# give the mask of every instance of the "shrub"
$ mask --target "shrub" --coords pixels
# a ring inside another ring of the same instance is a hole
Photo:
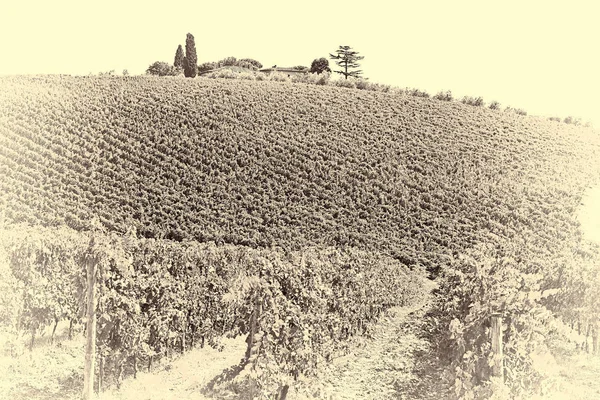
[[[208,74],[208,77],[214,79],[218,78],[229,79],[235,79],[239,77],[239,73],[237,73],[229,69],[221,69]]]
[[[147,74],[159,76],[174,76],[178,75],[180,71],[176,68],[170,64],[165,62],[157,61],[150,65],[146,71]]]
[[[242,61],[238,61],[237,65],[238,67],[248,69],[252,71],[257,71],[258,69],[256,66],[250,63]]]
[[[252,72],[242,72],[238,73],[238,79],[249,80],[256,80],[256,74]]]
[[[315,84],[316,80],[316,75],[307,73],[305,74],[295,74],[291,76],[291,81],[295,83],[300,83]]]
[[[255,75],[255,80],[260,81],[264,81],[268,80],[268,76],[264,73],[260,72]]]
[[[213,62],[206,62],[204,63],[199,65],[198,68],[198,72],[201,73],[217,68],[217,64]]]
[[[429,98],[431,96],[426,91],[422,91],[416,88],[407,88],[405,92],[410,95],[412,96],[425,98]]]
[[[435,96],[433,96],[434,99],[444,101],[451,101],[454,99],[450,90],[447,91],[442,91],[438,92]]]
[[[237,61],[236,57],[226,57],[218,62],[218,67],[229,66],[235,66],[237,65]]]
[[[287,76],[287,75],[280,72],[273,72],[268,75],[268,79],[271,81],[284,82],[290,82],[290,77]]]
[[[369,90],[370,86],[370,83],[367,81],[362,79],[358,79],[355,81],[355,85],[356,89],[363,90]]]
[[[579,118],[571,117],[573,116],[569,116],[564,119],[564,123],[568,124],[579,125],[581,124],[581,120]]]
[[[339,79],[332,81],[333,86],[349,88],[356,88],[356,80],[352,78],[348,78],[350,79]]]
[[[500,108],[500,103],[497,101],[492,101],[489,106],[490,109],[495,110],[499,110]]]
[[[484,106],[486,104],[485,103],[482,97],[478,97],[464,96],[461,100],[462,103],[478,107]]]
[[[525,110],[511,107],[509,106],[510,107],[506,107],[505,112],[510,112],[520,115],[526,116],[527,114],[527,112]]]
[[[527,112],[525,110],[521,109],[515,109],[515,112],[516,114],[526,116],[527,114]]]
[[[370,87],[369,90],[377,91],[387,93],[391,91],[391,86],[386,84],[376,83],[370,83]]]
[[[549,117],[548,120],[553,121],[560,122],[562,121],[560,117]]]
[[[254,59],[249,58],[245,58],[238,61],[241,63],[247,63],[253,66],[257,69],[261,69],[263,66],[263,64],[258,61]]]
[[[323,72],[319,74],[317,74],[317,78],[315,83],[318,85],[328,85],[329,83],[331,73],[329,72]]]

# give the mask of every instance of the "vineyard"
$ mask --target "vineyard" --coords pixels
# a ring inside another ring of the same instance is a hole
[[[86,229],[86,220],[95,215],[111,230],[124,233],[133,225],[139,237],[223,243],[256,247],[278,246],[295,251],[311,245],[338,246],[343,244],[387,254],[407,265],[423,265],[432,272],[446,260],[445,256],[487,240],[486,232],[502,237],[527,236],[537,247],[552,247],[556,237],[568,237],[578,229],[572,212],[588,183],[596,178],[598,139],[593,131],[451,103],[383,93],[271,82],[163,79],[144,77],[6,77],[0,79],[0,181],[5,222],[55,226],[65,224],[78,230]]]
[[[151,369],[153,361],[186,351],[197,343],[218,346],[222,337],[248,336],[248,347],[239,380],[252,378],[256,393],[277,394],[300,374],[309,374],[319,362],[325,362],[341,351],[346,340],[355,334],[364,334],[383,311],[393,306],[411,304],[423,296],[424,273],[409,270],[394,260],[355,250],[306,250],[300,253],[283,254],[274,250],[260,251],[241,247],[138,239],[99,232],[83,234],[67,229],[41,229],[20,228],[2,232],[5,255],[16,282],[11,291],[21,294],[3,322],[16,321],[16,328],[31,333],[32,346],[37,332],[64,319],[80,325],[85,314],[86,264],[92,261],[96,266],[97,317],[96,342],[99,361],[98,382],[120,382],[124,375],[136,375],[139,369]]]
[[[0,78],[0,219],[7,276],[14,290],[0,302],[19,306],[0,310],[3,323],[31,333],[32,344],[38,331],[65,319],[81,325],[85,307],[86,263],[98,265],[98,353],[105,379],[118,381],[161,358],[205,343],[216,347],[223,336],[248,335],[245,370],[256,393],[281,394],[299,374],[306,374],[338,352],[350,336],[365,333],[383,311],[395,305],[412,303],[422,295],[423,270],[438,280],[437,300],[426,318],[454,397],[485,396],[494,356],[488,341],[490,314],[502,314],[504,322],[506,381],[516,394],[540,384],[528,355],[546,345],[555,318],[581,326],[595,338],[600,280],[595,268],[600,259],[598,247],[584,239],[576,213],[587,189],[600,183],[600,136],[593,130],[520,115],[396,93],[371,92],[284,82],[178,78],[34,76]]]

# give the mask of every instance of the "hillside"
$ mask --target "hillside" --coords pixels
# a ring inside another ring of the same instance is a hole
[[[600,137],[592,130],[464,105],[395,94],[274,82],[169,79],[146,77],[43,77],[0,77],[0,209],[6,222],[85,227],[89,216],[96,215],[112,230],[125,231],[135,226],[139,236],[223,242],[258,247],[278,246],[295,250],[311,245],[347,245],[388,254],[408,265],[422,264],[433,272],[447,256],[490,238],[525,238],[533,250],[553,253],[558,243],[566,243],[579,237],[576,209],[586,188],[597,183],[600,176]]]

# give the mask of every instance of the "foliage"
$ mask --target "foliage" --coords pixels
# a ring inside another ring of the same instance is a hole
[[[328,85],[329,83],[330,74],[326,72],[322,74],[311,73],[299,74],[293,74],[290,78],[292,82],[297,83],[304,83],[314,85]]]
[[[321,58],[315,59],[312,61],[311,66],[309,71],[312,75],[314,73],[319,74],[324,73],[326,72],[330,74],[331,70],[329,66],[329,62],[326,58],[322,57]]]
[[[331,85],[334,86],[340,87],[349,88],[353,89],[356,88],[356,80],[351,78],[352,79],[337,79],[330,82]]]
[[[551,313],[539,303],[542,274],[529,272],[524,268],[519,250],[510,246],[481,245],[452,260],[442,270],[437,291],[438,299],[431,317],[435,320],[437,332],[437,346],[441,360],[448,365],[446,372],[448,381],[453,383],[453,394],[458,398],[487,398],[490,384],[491,370],[496,355],[492,352],[490,342],[490,317],[495,313],[500,313],[506,325],[503,334],[506,382],[515,395],[533,389],[539,382],[539,377],[532,365],[530,355],[542,348],[545,336],[550,332],[548,323],[552,318]]]
[[[453,101],[453,97],[451,91],[449,90],[447,91],[442,91],[438,92],[435,96],[433,96],[434,99],[444,101]]]
[[[416,88],[411,88],[413,89],[407,88],[406,90],[406,94],[416,97],[427,98],[431,97],[430,96],[426,91],[422,91]]]
[[[350,246],[386,254],[410,266],[423,265],[434,274],[450,255],[471,247],[474,243],[494,241],[488,234],[511,238],[526,237],[539,248],[554,253],[561,243],[577,236],[576,207],[585,188],[600,181],[600,161],[594,151],[599,138],[582,128],[482,109],[475,112],[464,107],[392,93],[340,90],[314,85],[295,85],[241,80],[207,79],[191,86],[180,79],[155,79],[143,76],[101,78],[91,77],[0,77],[0,202],[6,222],[53,226],[64,224],[83,230],[89,217],[96,216],[110,229],[124,233],[133,225],[138,237],[183,239],[267,248],[276,245],[291,251],[311,246]]]
[[[579,118],[571,117],[573,116],[568,116],[562,121],[566,124],[580,125],[581,124],[581,120]]]
[[[188,33],[186,37],[185,54],[183,65],[185,78],[186,77],[194,78],[197,74],[198,69],[197,64],[198,59],[197,56],[194,37],[192,34]]]
[[[268,74],[268,80],[278,82],[290,82],[291,80],[289,76],[287,74],[275,71]]]
[[[500,103],[497,101],[492,101],[489,106],[490,109],[495,110],[499,110],[500,108]]]
[[[243,66],[240,64],[249,64],[255,67],[252,69],[259,69],[263,68],[263,64],[256,60],[251,58],[244,58],[239,60],[239,66]]]
[[[147,68],[146,72],[147,74],[161,76],[175,76],[179,74],[178,69],[165,62],[156,61]]]
[[[330,58],[335,61],[337,65],[344,69],[343,70],[334,72],[343,75],[345,79],[352,77],[356,78],[363,74],[361,70],[349,71],[349,69],[354,69],[360,67],[360,64],[357,62],[363,60],[365,56],[359,56],[357,51],[353,50],[350,46],[339,46],[338,50],[336,50],[336,54],[330,54]]]
[[[178,69],[183,69],[184,65],[183,64],[184,56],[183,47],[179,44],[174,58],[174,67]]]
[[[528,113],[524,110],[519,108],[514,108],[509,106],[505,108],[505,112],[509,112],[512,113],[519,115],[526,116],[527,114]]]
[[[217,63],[218,67],[227,66],[236,66],[238,62],[239,61],[235,58],[237,57],[227,57],[221,60]]]
[[[485,103],[482,97],[481,97],[464,96],[461,100],[462,104],[467,104],[472,106],[481,107],[485,106]]]
[[[108,369],[121,376],[125,365],[137,366],[207,341],[212,346],[216,346],[223,335],[249,335],[249,356],[245,361],[246,369],[263,391],[277,391],[292,377],[310,373],[318,362],[330,358],[349,337],[367,332],[369,324],[390,306],[411,304],[425,295],[423,271],[411,271],[391,258],[354,250],[315,249],[287,254],[271,250],[258,251],[242,247],[138,239],[101,232],[77,232],[66,229],[39,229],[22,228],[2,233],[11,240],[4,241],[14,276],[24,287],[12,290],[23,294],[24,301],[20,319],[28,322],[27,329],[44,327],[62,304],[84,308],[85,264],[93,261],[98,267],[98,351]]]
[[[204,72],[212,70],[217,68],[217,64],[213,62],[207,62],[200,64],[198,67],[198,73],[200,74]]]
[[[230,79],[236,79],[241,78],[239,73],[226,68],[222,68],[212,72],[207,75],[206,76],[213,79],[219,78]]]
[[[206,62],[198,66],[198,70],[200,74],[201,73],[212,70],[216,70],[220,68],[227,67],[237,67],[246,69],[250,71],[257,71],[262,68],[262,64],[258,61],[250,58],[246,58],[238,60],[234,57],[228,57],[216,62]],[[246,75],[241,79],[247,79]]]
[[[256,78],[257,74],[252,72],[240,72],[238,77],[239,79],[248,80],[256,80]]]

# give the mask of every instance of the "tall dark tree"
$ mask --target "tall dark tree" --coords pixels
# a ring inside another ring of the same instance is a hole
[[[189,77],[194,78],[197,74],[197,56],[194,38],[192,34],[188,33],[186,39],[186,45],[184,62],[183,64],[185,77]]]
[[[309,71],[311,73],[315,73],[320,74],[324,72],[331,72],[331,70],[329,66],[329,62],[326,58],[322,57],[323,58],[315,59],[313,60]]]
[[[174,60],[174,67],[181,69],[183,69],[184,54],[183,49],[181,45],[179,45],[176,52]]]
[[[361,65],[357,62],[365,58],[363,56],[359,56],[357,51],[352,50],[351,46],[339,46],[339,50],[336,50],[336,54],[330,54],[330,58],[336,61],[337,65],[343,68],[343,70],[334,72],[344,75],[345,79],[349,77],[358,77],[362,74],[362,70],[350,71],[348,69],[354,69],[359,67]]]

